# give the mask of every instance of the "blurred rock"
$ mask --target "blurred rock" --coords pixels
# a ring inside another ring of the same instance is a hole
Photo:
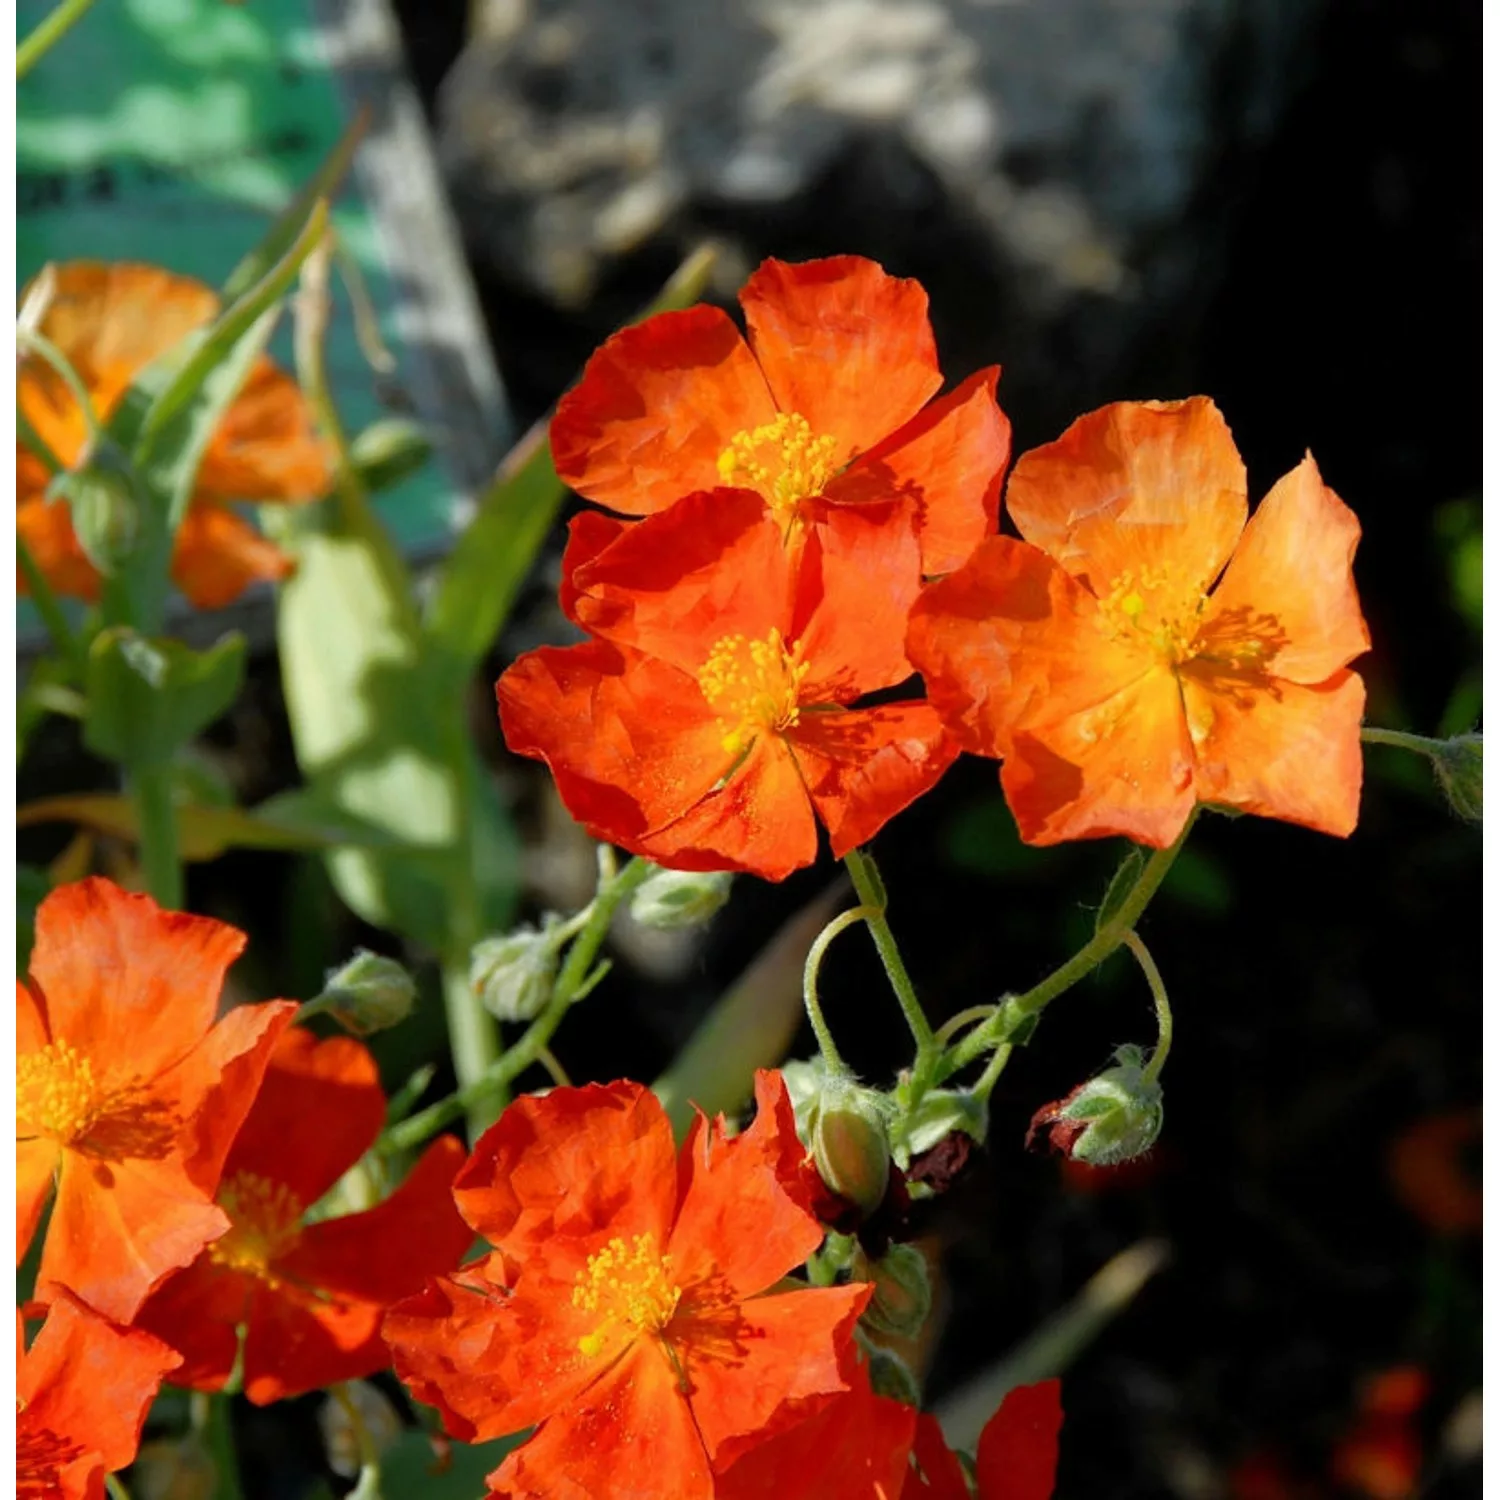
[[[439,95],[439,152],[472,253],[481,270],[522,296],[588,317],[597,290],[642,257],[655,269],[708,230],[731,242],[724,294],[767,252],[796,257],[857,250],[929,283],[950,373],[998,358],[1044,373],[1060,359],[1102,377],[1162,307],[1179,321],[1212,262],[1212,209],[1229,191],[1222,174],[1266,137],[1293,87],[1323,0],[587,0],[476,0],[474,34]],[[619,314],[604,307],[596,336]],[[1061,333],[1079,306],[1090,316]]]

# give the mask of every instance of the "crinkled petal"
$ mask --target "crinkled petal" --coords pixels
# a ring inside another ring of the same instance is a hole
[[[1070,573],[1084,579],[1101,598],[1128,572],[1138,585],[1145,574],[1191,608],[1221,571],[1244,527],[1248,507],[1244,466],[1221,414],[1211,400],[1196,396],[1181,402],[1117,402],[1077,419],[1058,440],[1024,454],[1015,464],[1006,492],[1006,506],[1025,539],[1052,554]]]
[[[1351,834],[1358,820],[1363,763],[1359,733],[1365,698],[1364,686],[1357,674],[1342,670],[1320,685],[1303,685],[1249,673],[1216,672],[1195,662],[1182,670],[1182,693],[1196,758],[1198,795],[1201,801],[1223,803],[1260,816],[1274,817],[1339,836]]]
[[[250,522],[220,505],[196,503],[189,507],[176,536],[171,573],[173,581],[192,604],[203,609],[221,608],[234,601],[256,582],[276,582],[291,574],[295,563],[285,552],[262,536]]]
[[[935,784],[960,753],[958,742],[947,733],[931,703],[903,702],[840,712],[804,713],[788,738],[817,813],[828,830],[835,859],[869,840],[882,826]]]
[[[101,577],[80,546],[73,528],[70,507],[64,499],[49,501],[39,495],[23,500],[16,513],[19,539],[25,543],[43,576],[56,593],[90,602],[98,601],[101,587]],[[17,592],[24,596],[29,594],[29,587],[18,566]]]
[[[685,495],[720,484],[718,460],[736,434],[766,424],[776,413],[765,379],[732,320],[718,308],[701,306],[663,313],[613,335],[589,360],[580,384],[562,398],[551,424],[552,451],[558,475],[581,495],[624,514],[643,515],[665,508]]]
[[[234,500],[296,502],[312,500],[327,494],[334,484],[331,453],[319,435],[310,406],[295,380],[262,356],[212,436],[198,473],[194,494],[197,501],[223,503]]]
[[[631,527],[631,522],[591,509],[583,509],[571,519],[562,561],[559,602],[564,615],[575,624],[580,623],[576,609],[579,591],[576,581],[578,571]]]
[[[1011,428],[995,397],[998,366],[977,372],[948,394],[928,405],[910,422],[854,462],[846,472],[825,486],[824,497],[831,502],[854,503],[896,495],[910,497],[917,503],[923,573],[930,576],[951,572],[970,557],[978,544],[997,530],[1001,486],[1010,457]]]
[[[1053,1493],[1059,1448],[1058,1437],[1063,1418],[1059,1381],[1055,1379],[1011,1390],[981,1433],[975,1457],[980,1500],[1049,1500]]]
[[[465,1221],[513,1261],[524,1264],[565,1239],[594,1241],[604,1234],[631,1236],[649,1233],[665,1246],[677,1197],[676,1148],[665,1112],[653,1093],[636,1082],[624,1081],[517,1098],[482,1136],[454,1184],[454,1196]]]
[[[626,1357],[568,1408],[545,1422],[531,1440],[513,1452],[487,1480],[492,1492],[509,1500],[655,1500],[667,1494],[675,1500],[710,1500],[715,1492],[708,1462],[675,1372],[656,1342],[642,1339]]]
[[[761,1441],[774,1439],[849,1389],[853,1328],[873,1289],[867,1283],[803,1290],[679,1314],[668,1331],[684,1366],[694,1418],[715,1470],[723,1470]],[[740,1233],[757,1220],[748,1216],[740,1224]]]
[[[1360,536],[1360,524],[1346,505],[1325,485],[1310,454],[1296,468],[1277,482],[1253,515],[1207,609],[1198,640],[1199,651],[1220,656],[1254,649],[1258,667],[1280,678],[1310,685],[1320,683],[1370,647],[1370,640],[1354,584],[1351,561]]]
[[[942,384],[924,289],[914,280],[891,277],[877,263],[860,257],[842,256],[796,264],[769,259],[751,276],[740,294],[751,346],[781,411],[801,414],[816,435],[829,435],[836,440],[832,461],[840,465],[874,447],[914,416]]]

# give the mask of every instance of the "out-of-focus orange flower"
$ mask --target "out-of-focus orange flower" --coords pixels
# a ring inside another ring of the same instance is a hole
[[[753,492],[786,534],[818,526],[830,507],[905,496],[918,509],[922,571],[932,575],[956,568],[996,526],[1000,483],[1009,457],[1010,429],[994,398],[998,367],[978,372],[941,400],[927,404],[942,384],[924,291],[915,281],[890,277],[872,260],[844,256],[798,264],[767,260],[739,294],[749,334],[748,344],[725,312],[707,305],[661,314],[613,336],[590,359],[580,384],[561,400],[550,431],[557,473],[582,495],[625,515],[648,516],[695,492],[736,488]]]
[[[1483,1196],[1478,1176],[1464,1165],[1463,1154],[1466,1149],[1477,1150],[1482,1136],[1482,1114],[1478,1108],[1442,1112],[1418,1121],[1399,1136],[1390,1149],[1387,1167],[1395,1194],[1406,1207],[1431,1228],[1442,1235],[1477,1232],[1483,1225]]]
[[[254,1103],[226,1159],[217,1199],[233,1226],[189,1267],[169,1277],[142,1307],[137,1322],[185,1356],[173,1383],[199,1389],[221,1390],[234,1368],[239,1342],[236,1327],[244,1325],[243,1384],[247,1397],[260,1405],[377,1372],[390,1362],[378,1330],[386,1307],[421,1290],[427,1277],[455,1268],[474,1237],[455,1209],[451,1188],[466,1153],[457,1138],[446,1135],[429,1147],[395,1194],[367,1212],[306,1222],[306,1213],[370,1147],[382,1128],[386,1104],[374,1059],[364,1045],[345,1037],[321,1040],[299,1027],[283,1033]]]
[[[146,1413],[165,1375],[179,1363],[177,1354],[140,1329],[116,1327],[62,1294],[54,1301],[28,1352],[24,1347],[21,1314],[17,1314],[16,1494],[19,1500],[105,1500],[105,1475],[126,1467],[135,1457]]]
[[[291,561],[230,507],[231,501],[296,503],[321,497],[333,483],[330,458],[295,382],[262,356],[213,435],[204,454],[192,502],[179,530],[172,565],[172,579],[193,604],[209,609],[229,603],[255,581],[280,579],[290,571]],[[149,265],[79,261],[54,266],[52,294],[36,325],[78,372],[100,421],[107,421],[133,381],[150,363],[217,315],[218,299],[208,286]],[[101,579],[77,541],[66,502],[45,500],[48,477],[44,464],[18,441],[18,528],[52,587],[61,593],[90,600],[98,598]],[[62,379],[40,356],[26,355],[18,364],[18,407],[61,463],[73,467],[84,455],[88,431],[85,417]]]
[[[1423,1460],[1423,1443],[1415,1421],[1430,1392],[1430,1381],[1423,1368],[1407,1365],[1381,1372],[1367,1383],[1361,1394],[1359,1414],[1350,1431],[1335,1445],[1329,1467],[1330,1476],[1344,1488],[1369,1500],[1406,1500],[1416,1493]]]
[[[667,1117],[651,1092],[632,1082],[568,1089],[516,1101],[481,1139],[454,1187],[461,1213],[496,1249],[486,1258],[391,1310],[384,1325],[398,1373],[416,1397],[441,1410],[448,1432],[469,1442],[540,1426],[488,1479],[493,1491],[515,1497],[615,1497],[650,1492],[708,1500],[718,1476],[753,1447],[778,1435],[851,1387],[853,1326],[870,1292],[866,1285],[780,1292],[776,1286],[820,1244],[823,1230],[809,1210],[809,1184],[789,1098],[778,1074],[760,1072],[756,1080],[757,1117],[749,1130],[731,1140],[720,1122],[696,1120],[678,1161]]]
[[[892,525],[886,504],[833,508],[793,569],[783,565],[780,530],[755,497],[742,491],[689,497],[665,514],[651,539],[640,526],[596,551],[619,527],[602,517],[575,529],[565,606],[601,637],[579,646],[536,650],[517,661],[496,684],[501,721],[510,749],[548,762],[568,810],[595,835],[676,869],[739,869],[777,880],[817,857],[817,821],[826,825],[837,858],[860,843],[935,782],[958,752],[929,704],[919,699],[853,708],[856,699],[907,679],[903,621],[920,581],[912,524]]]
[[[1058,1437],[1063,1419],[1059,1381],[1055,1379],[1012,1389],[982,1430],[975,1458],[976,1500],[1049,1500],[1053,1493],[1059,1450]],[[919,1418],[912,1453],[913,1463],[900,1500],[969,1500],[970,1490],[958,1459],[950,1452],[935,1419],[925,1414]]]
[[[1113,404],[1078,420],[1059,440],[1022,456],[1011,477],[1006,503],[1026,542],[998,536],[984,543],[966,566],[928,589],[913,611],[908,648],[934,703],[968,750],[1005,760],[1000,777],[1023,839],[1032,845],[1116,834],[1162,848],[1177,838],[1195,802],[1218,803],[1344,836],[1356,825],[1362,770],[1359,733],[1364,687],[1346,665],[1370,645],[1350,571],[1360,527],[1352,514],[1322,482],[1311,455],[1275,485],[1247,525],[1245,470],[1218,409],[1202,397],[1184,401]]]
[[[230,1226],[213,1199],[225,1155],[255,1095],[277,1038],[298,1008],[292,1001],[238,1006],[214,1024],[224,973],[245,945],[242,933],[213,920],[163,911],[147,896],[126,894],[106,879],[93,878],[54,890],[38,908],[30,975],[17,983],[17,1261],[29,1245],[49,1195],[57,1189],[36,1286],[38,1299],[48,1301],[63,1287],[118,1323],[131,1321],[146,1296],[169,1272],[188,1263]]]

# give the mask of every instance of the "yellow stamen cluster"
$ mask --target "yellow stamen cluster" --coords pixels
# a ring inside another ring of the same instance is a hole
[[[17,1124],[19,1136],[46,1136],[66,1145],[81,1139],[107,1108],[108,1092],[96,1076],[90,1060],[63,1039],[17,1058]]]
[[[831,435],[815,436],[807,420],[796,412],[781,412],[771,423],[737,433],[717,460],[718,471],[724,483],[758,490],[775,510],[782,512],[793,510],[804,499],[819,494],[834,472],[833,456],[838,442]]]
[[[740,754],[761,731],[780,732],[798,723],[801,686],[808,672],[808,664],[798,660],[798,652],[787,648],[779,630],[773,628],[765,639],[752,641],[740,634],[719,638],[697,677],[707,703],[717,712],[724,731],[723,746],[730,754]]]
[[[578,1348],[587,1358],[597,1357],[616,1330],[649,1334],[659,1332],[672,1320],[682,1292],[671,1280],[670,1257],[659,1253],[653,1233],[634,1236],[628,1244],[622,1237],[613,1237],[602,1249],[590,1256],[572,1291],[572,1307],[584,1313],[603,1313],[598,1326],[578,1340]]]
[[[1111,641],[1145,644],[1171,665],[1178,665],[1194,656],[1200,621],[1207,602],[1206,594],[1184,589],[1169,567],[1123,571],[1099,600],[1101,628]]]
[[[282,1280],[273,1270],[274,1263],[295,1246],[302,1233],[304,1206],[286,1185],[252,1173],[240,1172],[220,1186],[217,1201],[232,1220],[230,1231],[208,1247],[211,1261],[225,1269],[256,1276],[273,1286]]]

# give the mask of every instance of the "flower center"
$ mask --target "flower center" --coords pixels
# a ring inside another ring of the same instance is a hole
[[[726,751],[737,755],[749,745],[760,731],[783,731],[798,723],[800,690],[810,666],[798,660],[797,650],[788,651],[779,630],[773,628],[763,640],[750,640],[741,634],[719,638],[698,674],[698,682],[708,704],[717,712],[724,734],[722,743]]]
[[[60,1486],[60,1471],[84,1454],[83,1446],[58,1436],[48,1428],[31,1428],[21,1419],[26,1403],[17,1399],[16,1500],[47,1500],[62,1493]]]
[[[672,1319],[682,1292],[671,1280],[669,1256],[658,1253],[655,1235],[648,1233],[635,1236],[628,1244],[622,1237],[613,1237],[603,1248],[590,1256],[584,1269],[579,1273],[572,1294],[572,1306],[581,1312],[602,1314],[595,1329],[578,1340],[579,1350],[589,1358],[597,1357],[616,1330],[634,1334],[660,1332]]]
[[[1169,567],[1122,571],[1099,601],[1101,628],[1108,639],[1146,645],[1170,665],[1178,665],[1194,656],[1200,621],[1208,595],[1185,589]]]
[[[44,1135],[66,1145],[81,1139],[107,1108],[107,1093],[95,1075],[90,1060],[61,1039],[17,1059],[17,1116],[18,1136]]]
[[[230,1230],[207,1248],[211,1262],[225,1269],[255,1276],[273,1286],[281,1284],[272,1267],[275,1261],[293,1248],[301,1236],[304,1207],[286,1185],[249,1172],[237,1173],[220,1187],[217,1200],[232,1221]]]
[[[717,460],[718,471],[724,483],[757,489],[778,513],[793,510],[802,500],[819,493],[834,473],[833,455],[837,440],[831,435],[815,436],[807,420],[796,412],[782,412],[771,423],[737,433]]]

